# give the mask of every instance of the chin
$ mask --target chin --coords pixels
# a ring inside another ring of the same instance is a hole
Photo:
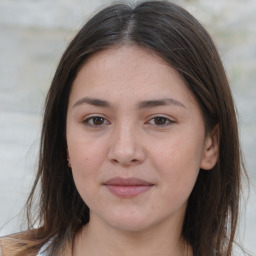
[[[124,232],[142,232],[146,230],[151,226],[149,225],[145,225],[141,223],[137,224],[139,223],[134,224],[136,223],[118,223],[111,226],[117,230]]]
[[[153,223],[150,223],[148,222],[149,218],[144,216],[135,216],[122,214],[120,218],[114,218],[116,219],[111,218],[111,220],[105,222],[111,226],[111,227],[121,231],[128,232],[140,232],[146,230],[152,226],[153,226]]]

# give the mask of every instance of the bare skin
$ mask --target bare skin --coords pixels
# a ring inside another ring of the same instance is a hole
[[[124,256],[138,255],[143,256],[159,255],[164,256],[192,256],[192,250],[190,246],[185,243],[181,236],[182,227],[188,198],[196,181],[200,169],[209,170],[216,164],[218,153],[218,148],[216,131],[205,135],[204,122],[200,109],[193,95],[173,68],[167,65],[158,57],[146,50],[135,46],[122,46],[102,51],[92,56],[81,69],[75,80],[70,94],[67,118],[67,150],[74,179],[78,191],[90,210],[90,221],[75,237],[72,256],[98,255],[111,256],[117,255]]]

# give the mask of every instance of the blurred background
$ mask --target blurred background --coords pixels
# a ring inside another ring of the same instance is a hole
[[[21,212],[33,182],[35,176],[40,136],[40,129],[42,117],[44,100],[56,67],[60,57],[65,48],[82,24],[98,10],[103,7],[113,2],[108,0],[0,0],[0,157],[0,236],[19,231],[23,221]],[[179,0],[174,2],[184,7],[194,15],[208,30],[216,42],[229,78],[238,110],[243,151],[250,179],[250,194],[248,185],[245,181],[243,200],[241,207],[241,218],[238,241],[252,254],[256,256],[256,98],[256,0]]]

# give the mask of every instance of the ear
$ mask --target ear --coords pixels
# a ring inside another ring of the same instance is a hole
[[[218,159],[219,153],[219,127],[220,126],[216,125],[213,130],[206,135],[203,152],[202,157],[201,164],[200,168],[205,170],[209,170],[213,168],[216,164]]]
[[[67,163],[68,167],[71,167],[71,165],[69,153],[68,148],[66,150],[67,156],[66,154],[67,159]]]

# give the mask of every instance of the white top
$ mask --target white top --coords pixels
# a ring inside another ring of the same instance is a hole
[[[48,252],[43,252],[47,247],[50,242],[48,242],[42,246],[38,254],[36,255],[39,256],[50,256],[46,253]]]

